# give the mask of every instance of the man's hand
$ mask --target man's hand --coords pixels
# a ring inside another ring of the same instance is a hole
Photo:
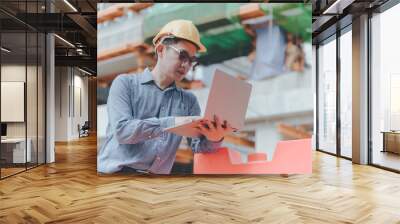
[[[229,125],[225,119],[225,121],[221,123],[221,122],[218,116],[214,115],[214,121],[205,120],[201,120],[198,125],[197,128],[200,132],[203,135],[210,141],[212,141],[217,142],[222,140],[224,136],[228,135],[229,134],[234,131],[236,130]]]

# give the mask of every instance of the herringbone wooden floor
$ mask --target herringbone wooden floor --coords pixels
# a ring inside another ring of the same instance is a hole
[[[400,223],[400,175],[368,166],[351,165],[351,162],[318,152],[314,153],[313,175],[293,175],[286,177],[276,175],[256,176],[205,176],[169,177],[96,176],[96,139],[91,137],[68,144],[58,144],[56,152],[56,163],[40,167],[7,179],[0,181],[0,223],[172,223],[381,223]]]

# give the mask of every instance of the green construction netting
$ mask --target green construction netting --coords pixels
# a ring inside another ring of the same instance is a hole
[[[147,43],[151,44],[152,39],[161,28],[163,26],[170,21],[176,19],[186,19],[190,20],[196,25],[200,32],[201,42],[207,47],[207,53],[200,56],[200,63],[205,64],[211,64],[236,57],[245,55],[249,53],[251,46],[251,38],[245,33],[243,28],[240,24],[239,15],[239,9],[242,4],[232,3],[193,3],[181,4],[165,3],[163,4],[156,4],[145,12],[143,27],[144,38]]]
[[[187,3],[183,4],[165,3],[159,3],[143,11],[144,15],[143,32],[145,42],[151,44],[152,39],[163,26],[170,21],[176,19],[187,19],[192,21],[198,27],[201,37],[201,41],[207,48],[207,53],[201,55],[200,62],[203,64],[212,64],[236,57],[247,55],[250,51],[251,47],[251,38],[244,30],[240,23],[239,14],[240,6],[247,3]],[[293,3],[259,3],[262,10],[268,15],[272,13],[273,18],[281,27],[289,32],[300,36],[304,41],[311,41],[311,4]]]
[[[207,48],[207,54],[200,56],[200,63],[205,65],[217,63],[226,60],[250,54],[251,46],[251,38],[244,30],[241,25],[237,24],[232,24],[224,27],[223,32],[219,33],[214,33],[210,31],[202,33],[201,37],[201,41]]]
[[[274,20],[284,29],[289,32],[299,36],[305,41],[310,42],[312,36],[311,32],[312,16],[312,8],[311,4],[295,3],[270,3],[266,4],[261,2],[260,6],[263,11],[268,15],[272,14]]]
[[[191,20],[198,28],[200,32],[213,28],[229,24],[236,23],[239,21],[238,15],[239,9],[241,4],[225,3],[187,3],[183,4],[169,3],[159,3],[143,11],[145,15],[143,25],[144,29],[143,34],[146,41],[153,37],[164,25],[170,21],[177,19],[184,19]]]

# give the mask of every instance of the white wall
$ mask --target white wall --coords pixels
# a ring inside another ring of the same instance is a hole
[[[55,81],[55,87],[56,85],[55,92],[55,122],[56,126],[55,131],[56,131],[55,136],[55,141],[67,141],[67,121],[66,117],[68,117],[68,84],[69,86],[68,76],[66,75],[67,71],[67,67],[57,67],[56,70]]]
[[[36,74],[36,67],[30,66],[25,67],[25,65],[1,65],[1,81],[6,81],[4,82],[10,81],[26,82],[25,78],[26,74],[26,70],[29,74],[27,75]],[[36,126],[37,114],[32,112],[37,110],[33,109],[36,108],[36,88],[27,88],[27,106],[31,106],[31,108],[27,109],[27,119],[29,123],[28,126],[28,135],[34,131],[30,130],[35,130],[36,135]],[[26,122],[7,122],[7,137],[25,137],[25,130]],[[28,80],[30,86],[36,86],[36,80]],[[1,108],[1,110],[6,110],[10,108]],[[32,106],[32,101],[34,103]]]
[[[2,65],[1,68],[1,81],[4,82],[11,81],[26,82],[25,77],[26,73],[26,69],[25,65]],[[11,123],[7,123],[7,133],[8,137],[25,137],[25,122],[9,122]],[[1,110],[6,110],[9,108],[1,108]],[[32,68],[28,66],[28,70],[31,70]],[[4,97],[3,95],[2,98]]]
[[[23,115],[26,111],[27,118],[25,121],[19,122],[7,122],[7,137],[12,138],[24,138],[26,135],[31,145],[30,146],[32,153],[32,161],[35,162],[38,157],[40,163],[44,163],[44,159],[45,141],[44,136],[45,132],[44,127],[45,123],[44,116],[44,102],[45,98],[44,93],[45,93],[44,86],[44,75],[41,67],[32,66],[28,65],[27,67],[23,64],[3,64],[1,67],[2,82],[22,82],[26,83],[26,106],[22,104],[22,107],[14,110],[20,110]],[[1,108],[2,112],[13,113],[13,108],[4,106]],[[24,94],[24,90],[19,90],[20,94]],[[3,92],[5,89],[1,89],[3,94],[8,94]],[[7,97],[7,95],[2,95],[2,98]]]
[[[78,124],[83,125],[88,119],[88,78],[81,75],[84,75],[79,70],[68,67],[56,67],[56,89],[55,100],[56,132],[55,141],[67,141],[79,138],[78,128]],[[79,106],[81,105],[82,112],[80,114]]]
[[[72,138],[78,138],[79,133],[78,132],[78,127],[77,129],[78,124],[82,126],[86,120],[87,122],[88,120],[88,78],[86,77],[82,77],[80,71],[77,75],[77,70],[75,70],[74,73],[74,84],[73,82],[74,87],[74,91],[72,92],[73,96],[71,96],[74,100],[73,104],[74,104],[72,116],[73,116],[71,127],[72,127],[70,134]],[[81,114],[79,110],[79,109],[81,109]]]

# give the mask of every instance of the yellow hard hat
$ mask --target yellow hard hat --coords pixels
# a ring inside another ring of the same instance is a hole
[[[199,32],[195,26],[191,21],[187,20],[173,20],[165,25],[160,31],[153,39],[153,43],[155,47],[156,46],[161,38],[165,36],[172,36],[189,41],[196,45],[198,49],[198,52],[206,52],[207,50],[204,45],[200,42],[200,36]]]

